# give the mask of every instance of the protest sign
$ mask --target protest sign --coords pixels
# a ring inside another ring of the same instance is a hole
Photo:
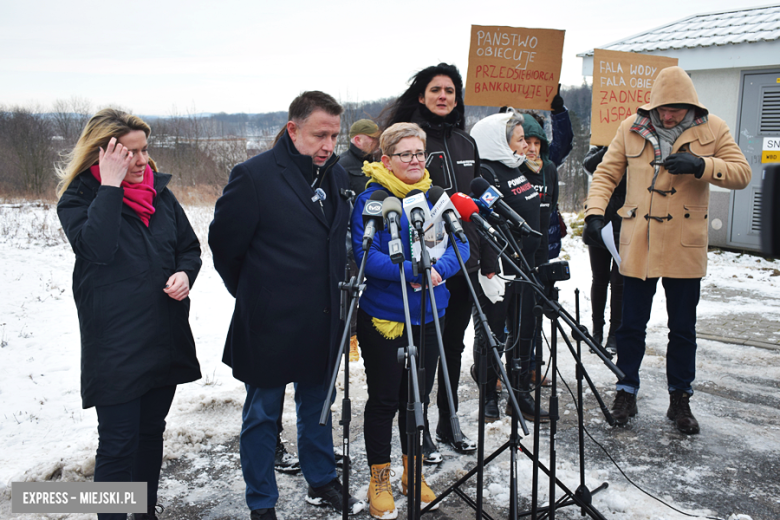
[[[591,127],[591,145],[609,145],[614,137],[621,121],[636,113],[637,108],[649,103],[652,86],[659,72],[664,68],[677,65],[678,59],[659,56],[595,49],[593,60],[593,77]]]
[[[560,75],[565,30],[519,28],[495,26],[472,26],[471,40],[465,94],[466,105],[487,106],[511,106],[516,108],[550,110],[551,101],[557,92]]]

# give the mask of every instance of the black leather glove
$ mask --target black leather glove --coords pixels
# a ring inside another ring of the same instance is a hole
[[[583,237],[583,241],[586,245],[606,248],[601,235],[602,228],[605,226],[604,215],[590,215],[585,218],[585,222],[582,237]]]
[[[669,173],[676,174],[692,174],[697,178],[701,178],[703,174],[705,166],[705,163],[703,159],[689,153],[677,153],[668,156],[665,160],[663,164]]]
[[[551,103],[551,108],[552,114],[558,114],[563,113],[565,109],[564,106],[564,101],[560,94],[561,84],[558,85],[558,90]]]

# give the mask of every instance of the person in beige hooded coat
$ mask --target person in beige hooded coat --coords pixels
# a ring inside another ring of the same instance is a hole
[[[618,383],[612,414],[619,425],[637,413],[636,397],[639,387],[639,370],[645,350],[645,332],[657,283],[660,277],[666,293],[670,332],[667,354],[667,376],[670,395],[670,406],[667,415],[681,432],[698,434],[699,426],[688,405],[695,376],[696,333],[695,326],[701,279],[706,273],[707,259],[709,184],[736,190],[746,187],[751,178],[751,169],[724,121],[713,115],[700,103],[692,81],[684,70],[678,67],[669,67],[660,72],[651,91],[650,102],[621,123],[604,159],[595,172],[585,206],[586,226],[583,236],[586,244],[603,246],[600,236],[605,209],[612,193],[625,174],[628,178],[625,205],[617,211],[623,220],[620,236],[621,273],[625,278],[622,326],[617,333],[618,366],[626,375]]]

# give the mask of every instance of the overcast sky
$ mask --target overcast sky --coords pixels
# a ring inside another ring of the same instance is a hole
[[[40,103],[45,109],[55,100],[77,96],[89,99],[95,108],[114,103],[140,114],[166,115],[175,112],[262,112],[286,110],[290,102],[301,90],[320,89],[344,101],[371,100],[401,94],[414,72],[441,61],[457,64],[465,78],[471,25],[496,25],[566,30],[561,81],[569,85],[582,84],[581,61],[576,54],[691,15],[738,8],[734,0],[657,0],[651,3],[632,0],[600,0],[507,1],[477,0],[360,2],[335,0],[221,0],[103,2],[79,0],[18,1],[0,0],[0,105]],[[775,3],[757,0],[750,6]]]

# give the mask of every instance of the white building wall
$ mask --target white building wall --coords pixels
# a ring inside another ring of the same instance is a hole
[[[690,71],[689,73],[695,87],[701,103],[712,113],[724,120],[735,137],[738,133],[736,130],[739,106],[740,102],[739,98],[740,88],[741,69],[720,69],[716,70],[708,70]]]

